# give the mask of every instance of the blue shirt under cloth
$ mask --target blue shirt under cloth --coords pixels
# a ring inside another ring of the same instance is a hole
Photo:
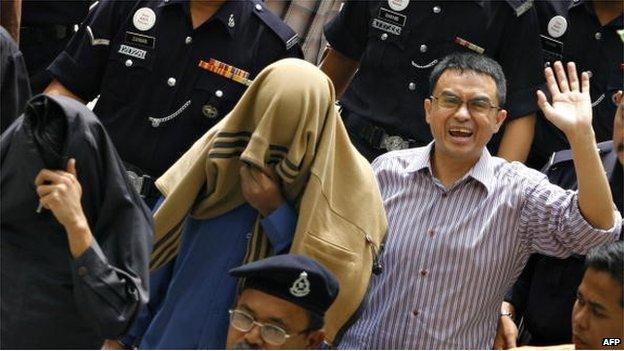
[[[188,217],[186,221],[179,253],[175,261],[170,262],[150,275],[150,301],[147,307],[143,309],[130,331],[121,341],[127,345],[139,345],[141,349],[221,349],[225,347],[228,325],[228,310],[234,302],[237,282],[235,278],[228,275],[229,270],[242,264],[251,234],[258,212],[248,204],[244,204],[218,217],[206,220],[199,220]],[[284,253],[289,249],[297,220],[297,214],[290,205],[285,204],[262,220],[261,224],[273,248],[273,254]]]

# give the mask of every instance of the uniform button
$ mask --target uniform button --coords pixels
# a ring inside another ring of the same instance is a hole
[[[433,11],[435,14],[439,14],[441,11],[442,10],[441,7],[436,5],[436,6],[433,7]]]
[[[261,5],[259,4],[257,4],[256,3],[255,8],[257,11],[262,11],[263,9]]]
[[[223,92],[220,90],[216,90],[215,92],[215,96],[219,98],[223,97]]]
[[[191,44],[192,42],[192,37],[188,36],[185,38],[185,43],[187,44]]]
[[[133,61],[131,59],[127,59],[125,62],[125,66],[127,67],[131,67],[133,65]]]
[[[545,61],[544,67],[546,68],[551,66],[551,63],[547,61],[546,63]]]
[[[383,33],[380,38],[382,39],[380,40],[386,40],[388,38],[388,34],[387,33]]]
[[[247,241],[248,239],[249,241],[252,237],[252,233],[250,232],[246,234]]]
[[[588,77],[591,78],[593,77],[593,72],[588,70],[587,73]]]
[[[602,36],[603,35],[599,32],[595,33],[595,39],[597,40],[601,40]]]
[[[167,80],[167,84],[171,87],[174,87],[176,84],[176,79],[172,77]]]
[[[428,274],[428,270],[424,269],[423,268],[420,272],[420,273],[422,276],[426,276]]]
[[[420,46],[420,52],[423,53],[427,52],[428,48],[427,45],[424,44]]]
[[[416,88],[416,84],[414,82],[410,82],[408,85],[408,89],[412,91],[414,91]]]
[[[84,276],[88,273],[88,269],[86,267],[82,266],[80,267],[79,267],[77,271],[78,275],[82,277],[83,276]]]

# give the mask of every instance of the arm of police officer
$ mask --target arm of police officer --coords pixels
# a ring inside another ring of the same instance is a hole
[[[51,95],[60,95],[72,98],[84,104],[86,102],[80,98],[72,92],[65,87],[61,82],[56,79],[54,79],[46,88],[44,91],[44,94]]]
[[[359,66],[359,61],[351,59],[340,53],[329,46],[328,45],[324,54],[324,58],[321,63],[320,68],[331,80],[334,85],[336,96],[336,100],[340,98],[350,83]]]
[[[277,254],[286,253],[290,247],[297,220],[297,215],[295,211],[283,197],[277,175],[272,167],[267,167],[261,169],[245,164],[240,167],[241,189],[245,200],[261,214],[263,218],[261,224],[271,244],[273,250],[272,254]]]
[[[580,211],[586,220],[595,228],[607,230],[613,227],[615,221],[613,199],[607,178],[599,155],[592,123],[592,112],[589,77],[586,71],[582,73],[580,83],[578,78],[575,63],[569,62],[567,66],[567,76],[562,62],[556,62],[553,69],[549,67],[545,69],[545,74],[547,85],[552,97],[552,103],[549,103],[544,93],[538,90],[538,104],[547,119],[565,134],[571,147],[578,184],[578,202]]]
[[[534,131],[536,120],[535,114],[530,114],[512,120],[507,123],[498,151],[498,156],[505,159],[510,162],[515,161],[525,162],[530,151],[534,136]]]

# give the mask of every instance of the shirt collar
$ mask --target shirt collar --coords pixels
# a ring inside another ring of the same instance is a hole
[[[216,21],[222,25],[224,30],[229,33],[232,38],[235,34],[237,29],[241,24],[241,15],[243,11],[243,6],[246,6],[245,1],[235,0],[229,0],[222,4],[221,6],[209,21]],[[187,12],[190,14],[190,4],[189,0],[162,0],[161,6],[168,6],[178,4],[185,6]],[[231,21],[233,25],[229,25]]]
[[[492,162],[492,157],[487,148],[484,148],[480,158],[477,162],[462,179],[469,177],[473,178],[484,186],[490,194],[493,190],[493,185],[495,180]],[[431,157],[435,141],[431,141],[427,146],[421,148],[415,149],[415,153],[412,157],[410,163],[406,169],[406,172],[411,173],[417,172],[423,169],[428,169],[430,174],[433,176],[433,170],[431,164]]]

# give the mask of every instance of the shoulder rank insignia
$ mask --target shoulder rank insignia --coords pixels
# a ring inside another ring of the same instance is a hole
[[[198,65],[201,68],[216,74],[235,81],[248,87],[252,82],[252,80],[248,79],[249,75],[249,72],[235,67],[233,66],[211,58],[208,62],[201,60]]]

